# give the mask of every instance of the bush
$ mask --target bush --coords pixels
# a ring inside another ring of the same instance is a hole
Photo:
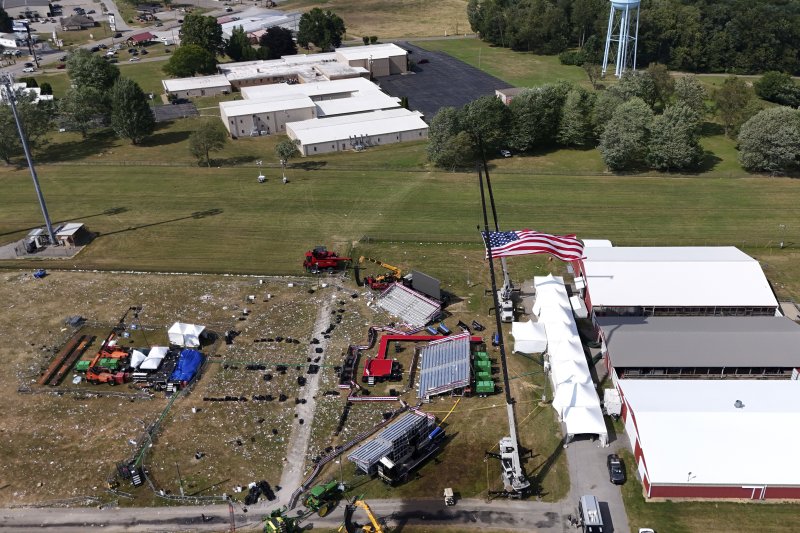
[[[787,106],[796,107],[800,105],[800,87],[797,86],[789,74],[775,71],[771,71],[766,73],[754,84],[754,88],[757,95],[765,100]]]
[[[559,54],[559,59],[562,65],[567,65],[582,66],[586,62],[586,58],[584,52],[580,50],[567,50]]]

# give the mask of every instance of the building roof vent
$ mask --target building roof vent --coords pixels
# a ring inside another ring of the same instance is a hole
[[[734,407],[740,409],[746,406],[745,405],[741,400],[736,400],[734,403]]]

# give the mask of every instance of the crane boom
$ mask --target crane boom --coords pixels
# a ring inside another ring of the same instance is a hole
[[[384,532],[383,528],[377,519],[372,512],[368,504],[362,500],[357,500],[355,503],[356,506],[364,510],[370,520],[372,527],[372,533],[382,533]],[[364,531],[369,531],[365,526]]]
[[[365,262],[371,262],[380,266],[390,271],[393,276],[399,279],[402,273],[401,269],[397,267],[376,259],[361,256],[359,259],[359,264],[363,264]]]

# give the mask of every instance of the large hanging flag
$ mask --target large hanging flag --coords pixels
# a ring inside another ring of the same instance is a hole
[[[542,233],[526,229],[521,231],[489,232],[489,243],[491,247],[492,257],[504,257],[518,255],[537,254],[548,253],[563,261],[573,261],[583,258],[584,245],[578,240],[574,234],[561,236]],[[485,240],[486,233],[482,232]]]

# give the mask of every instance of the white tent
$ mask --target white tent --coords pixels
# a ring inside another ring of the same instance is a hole
[[[514,338],[514,347],[513,352],[518,353],[531,354],[544,352],[547,347],[547,337],[544,324],[535,323],[530,320],[526,322],[513,322],[511,334]]]
[[[598,405],[589,407],[587,406],[571,406],[564,409],[563,418],[567,431],[567,441],[571,440],[574,435],[581,434],[597,434],[603,446],[607,446],[608,442],[608,438],[607,431],[601,409]]]
[[[181,346],[192,347],[200,347],[200,341],[199,337],[206,327],[187,323],[176,322],[169,328],[168,332],[170,343]]]
[[[573,382],[567,382],[560,385],[556,390],[552,405],[562,419],[565,410],[571,407],[589,407],[597,404],[598,398],[593,386],[589,383]]]
[[[591,375],[586,365],[574,360],[558,361],[551,360],[551,373],[554,385],[557,388],[564,384],[569,382],[578,383],[591,383]],[[599,398],[597,401],[599,406]]]
[[[163,347],[153,346],[146,358],[138,367],[141,370],[154,370],[158,369],[167,353],[168,349],[167,347]]]
[[[144,353],[138,350],[133,350],[131,357],[130,366],[134,368],[138,368],[147,357]]]

